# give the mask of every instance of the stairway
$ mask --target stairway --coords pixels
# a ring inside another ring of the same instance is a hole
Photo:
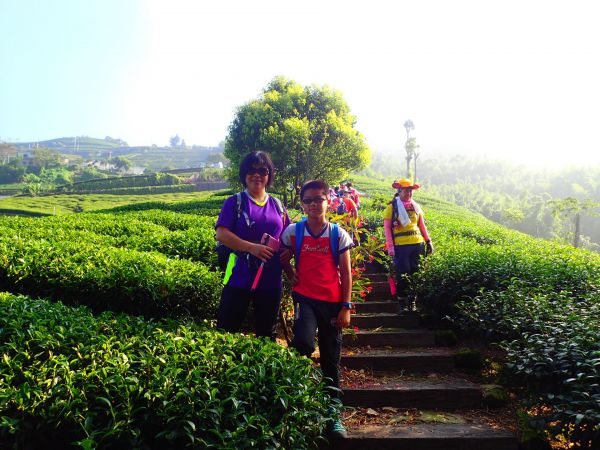
[[[373,415],[386,414],[388,425],[354,425],[347,420],[348,438],[330,443],[329,448],[345,450],[363,449],[432,450],[517,450],[517,437],[509,431],[495,428],[483,423],[477,423],[470,415],[462,416],[460,412],[482,408],[482,387],[463,378],[455,372],[453,349],[435,347],[435,332],[420,327],[417,313],[396,314],[396,303],[390,299],[389,287],[384,274],[372,274],[373,290],[364,303],[358,304],[351,325],[360,328],[356,332],[344,335],[342,362],[342,385],[347,418],[357,408],[370,408]],[[418,417],[433,417],[439,420],[405,420],[410,411]],[[351,376],[356,373],[367,374],[363,383],[357,383]]]

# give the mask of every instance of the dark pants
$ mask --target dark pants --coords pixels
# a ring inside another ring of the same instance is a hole
[[[408,295],[408,283],[404,275],[410,275],[414,273],[418,270],[421,256],[425,253],[425,243],[417,243],[419,244],[395,245],[394,248],[395,253],[394,260],[396,280],[397,294],[400,297],[404,297]]]
[[[250,301],[253,302],[255,321],[255,334],[259,337],[267,337],[274,340],[276,335],[275,330],[281,299],[281,289],[263,290],[257,290],[252,292],[248,289],[244,289],[233,287],[227,285],[223,287],[217,318],[217,327],[229,332],[238,332],[246,316]]]
[[[318,328],[318,341],[321,369],[325,377],[327,385],[336,388],[331,394],[333,398],[341,399],[340,382],[340,367],[342,336],[342,330],[331,323],[332,319],[336,318],[341,308],[341,303],[315,300],[293,293],[294,302],[297,303],[294,325],[294,337],[290,345],[302,355],[310,357],[315,349],[315,336]]]

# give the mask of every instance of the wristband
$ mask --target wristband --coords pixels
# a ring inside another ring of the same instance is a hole
[[[350,310],[354,309],[354,306],[352,302],[341,302],[343,308],[349,309]]]

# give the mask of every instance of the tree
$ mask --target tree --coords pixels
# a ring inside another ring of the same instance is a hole
[[[295,192],[295,188],[310,179],[323,179],[331,183],[344,178],[350,171],[362,169],[368,165],[370,158],[370,150],[364,141],[364,137],[354,127],[356,121],[341,93],[326,86],[303,86],[284,77],[276,77],[264,89],[260,97],[240,106],[229,128],[225,144],[224,155],[232,162],[228,174],[230,181],[238,183],[239,164],[246,154],[255,150],[263,150],[270,153],[277,171],[274,188],[283,194],[287,203],[287,191]]]
[[[572,241],[575,248],[579,247],[581,236],[580,228],[581,218],[581,214],[595,208],[599,207],[600,203],[594,202],[593,200],[589,199],[582,201],[572,197],[567,197],[567,198],[555,200],[550,200],[548,203],[551,208],[553,217],[559,221],[559,226],[562,218],[563,220],[565,215],[569,217],[574,214],[574,227],[573,231],[567,231],[567,237],[572,236]]]
[[[2,164],[6,164],[10,162],[12,157],[16,157],[17,153],[17,148],[12,145],[13,144],[4,143],[0,142],[0,160]]]
[[[131,166],[131,161],[125,157],[121,156],[116,156],[111,159],[110,162],[112,164],[119,170],[123,171],[127,171]]]
[[[169,141],[172,148],[173,147],[177,147],[180,145],[181,139],[177,133],[176,135],[172,136]]]
[[[410,169],[410,163],[413,157],[414,153],[414,148],[416,145],[415,138],[410,138],[410,131],[414,130],[414,124],[410,119],[405,121],[403,125],[406,131],[406,140],[405,144],[406,158],[406,174],[407,178],[411,178]]]
[[[39,175],[42,168],[55,168],[60,166],[60,154],[57,152],[47,148],[41,147],[33,150],[31,159],[28,167],[28,171]]]

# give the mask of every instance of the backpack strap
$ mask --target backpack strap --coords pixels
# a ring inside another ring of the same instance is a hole
[[[253,224],[247,212],[248,211],[243,210],[242,205],[242,192],[238,192],[237,194],[236,192],[236,204],[237,206],[236,223],[240,216],[243,216],[246,222],[247,227],[250,228]]]
[[[337,224],[330,223],[330,247],[333,258],[334,258],[335,266],[339,268],[339,225]]]
[[[270,196],[274,201],[279,214],[285,227],[285,209],[280,199],[276,197]]]
[[[302,220],[297,222],[295,226],[295,254],[296,270],[298,270],[300,255],[301,246],[304,235],[306,224],[306,220]]]

